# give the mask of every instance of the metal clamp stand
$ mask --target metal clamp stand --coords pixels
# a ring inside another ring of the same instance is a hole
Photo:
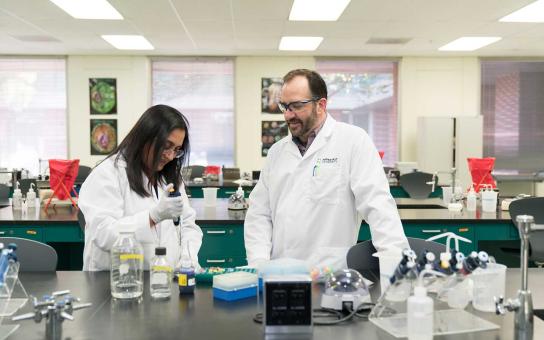
[[[535,225],[533,216],[525,215],[520,215],[515,218],[518,225],[519,234],[521,241],[521,288],[518,292],[518,296],[515,300],[510,299],[504,304],[504,297],[495,297],[496,315],[503,315],[506,311],[515,312],[515,339],[522,340],[532,340],[534,327],[532,296],[528,286],[528,269],[529,247],[530,232],[544,230],[544,225]]]
[[[74,320],[72,313],[76,310],[92,306],[92,303],[85,303],[74,305],[73,302],[79,302],[79,299],[71,296],[69,290],[65,290],[66,291],[53,292],[51,296],[44,296],[44,301],[39,301],[34,296],[33,300],[34,312],[29,313],[16,316],[12,318],[12,321],[17,321],[31,319],[38,323],[45,318],[46,322],[46,339],[51,340],[58,340],[62,339],[62,322],[66,319],[70,321]],[[58,297],[65,297],[61,300],[57,300]]]

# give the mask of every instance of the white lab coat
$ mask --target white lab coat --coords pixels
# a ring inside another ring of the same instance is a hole
[[[346,268],[346,254],[350,247],[356,243],[362,219],[370,225],[373,243],[378,251],[399,251],[408,246],[394,199],[392,197],[379,154],[367,133],[361,128],[336,121],[330,115],[303,157],[289,135],[273,145],[269,152],[259,180],[249,198],[249,208],[245,219],[244,234],[247,257],[250,265],[266,260],[285,257],[306,260],[313,266],[320,267],[329,266],[335,269]]]
[[[91,271],[110,270],[110,251],[119,234],[117,229],[120,222],[127,222],[135,225],[135,236],[144,249],[144,267],[149,269],[149,263],[154,254],[155,247],[162,246],[167,248],[167,259],[170,265],[177,266],[181,255],[180,237],[183,248],[188,241],[194,264],[198,263],[197,256],[202,240],[202,232],[195,222],[196,212],[191,208],[183,185],[179,189],[184,201],[183,213],[179,227],[175,227],[172,220],[165,220],[156,225],[156,231],[151,228],[149,222],[149,210],[159,202],[154,189],[151,197],[141,197],[130,189],[126,172],[126,162],[121,159],[115,164],[115,154],[101,163],[93,170],[82,185],[79,195],[79,206],[84,215],[86,223],[83,271]],[[164,192],[165,184],[159,191],[159,198]],[[144,175],[144,187],[147,187],[147,179]]]

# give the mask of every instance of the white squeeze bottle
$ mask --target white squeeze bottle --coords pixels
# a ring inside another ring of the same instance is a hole
[[[477,200],[476,193],[473,188],[472,185],[468,193],[467,194],[467,211],[476,211],[477,205]]]
[[[30,208],[34,208],[36,205],[36,194],[33,188],[34,187],[34,183],[31,183],[31,185],[26,195],[26,199],[27,207]]]
[[[427,296],[427,291],[425,287],[421,286],[416,286],[414,289],[414,295],[409,297],[407,300],[407,322],[408,340],[433,340],[433,315],[434,309],[433,300]]]
[[[19,183],[17,180],[16,184],[16,188],[14,190],[12,197],[12,203],[13,209],[20,210],[22,209],[22,193],[20,189],[19,188]]]

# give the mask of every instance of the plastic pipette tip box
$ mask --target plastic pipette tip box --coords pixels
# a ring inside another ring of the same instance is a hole
[[[257,274],[241,271],[219,275],[213,276],[213,296],[218,299],[228,301],[232,301],[252,297],[257,295]]]
[[[242,271],[243,272],[255,273],[258,271],[254,268],[245,267],[241,268],[233,268],[211,267],[205,267],[200,271],[195,274],[196,279],[198,284],[211,284],[215,276],[224,274],[229,273]]]

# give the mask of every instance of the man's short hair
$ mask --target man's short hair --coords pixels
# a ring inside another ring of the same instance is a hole
[[[323,98],[327,99],[328,94],[326,84],[322,77],[316,72],[312,70],[304,69],[296,69],[287,73],[283,78],[283,83],[286,84],[294,78],[298,76],[304,76],[308,81],[309,87],[311,94],[312,98]]]

